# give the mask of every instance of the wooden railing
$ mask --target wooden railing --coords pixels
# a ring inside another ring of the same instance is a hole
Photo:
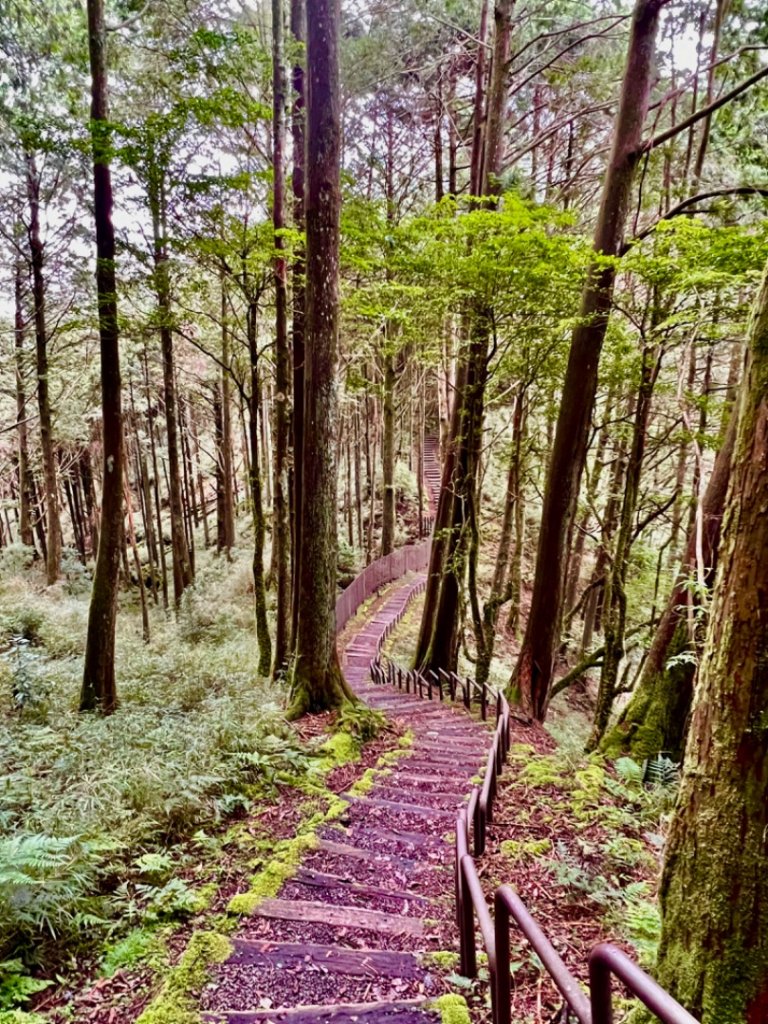
[[[482,889],[476,861],[484,853],[488,826],[492,822],[499,777],[503,771],[510,740],[510,709],[504,694],[453,673],[429,673],[425,676],[383,663],[379,652],[370,667],[374,683],[392,685],[428,700],[459,700],[469,710],[475,702],[485,720],[489,701],[496,702],[496,726],[481,785],[472,787],[467,803],[458,811],[455,838],[455,884],[456,918],[460,941],[460,966],[463,977],[477,977],[477,923],[482,947],[488,959],[493,1024],[511,1024],[510,933],[512,922],[523,933],[563,998],[563,1013],[557,1019],[565,1023],[574,1019],[581,1024],[613,1024],[612,977],[616,978],[664,1024],[696,1024],[695,1019],[630,958],[612,944],[603,943],[594,948],[589,957],[589,993],[585,993],[514,889],[508,885],[499,886],[494,895],[492,913]],[[380,652],[385,636],[378,642]]]
[[[429,563],[431,539],[427,538],[419,543],[403,546],[369,564],[345,589],[339,596],[336,603],[336,632],[340,632],[362,604],[383,586],[410,572],[420,572],[425,570]]]

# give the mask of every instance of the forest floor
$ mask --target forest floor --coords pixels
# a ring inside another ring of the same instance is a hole
[[[0,841],[0,938],[9,950],[9,936],[47,987],[34,996],[35,1012],[57,1023],[129,1024],[145,1012],[144,1024],[193,1024],[200,1012],[238,1024],[287,1019],[277,1008],[320,1004],[313,1021],[340,1004],[355,1018],[366,1003],[375,1019],[411,1024],[435,1014],[423,1007],[446,993],[461,993],[480,1020],[490,1004],[484,966],[477,981],[461,978],[453,917],[452,834],[456,807],[465,799],[491,739],[488,727],[460,708],[436,707],[370,685],[367,670],[382,628],[417,589],[415,577],[394,582],[368,601],[340,635],[340,649],[349,651],[347,675],[364,700],[386,712],[387,726],[367,743],[366,722],[316,715],[291,728],[281,719],[279,691],[255,677],[256,651],[248,621],[249,552],[245,547],[232,564],[210,558],[199,567],[199,583],[175,620],[155,620],[151,644],[136,644],[136,609],[123,623],[117,644],[122,707],[109,721],[76,714],[80,662],[77,652],[87,606],[76,576],[52,593],[23,576],[5,577],[0,588],[0,630],[9,640],[0,663],[5,704],[0,710],[0,819],[21,838]],[[575,974],[584,980],[588,950],[607,937],[647,962],[659,937],[654,888],[672,790],[643,786],[641,768],[624,758],[615,765],[581,754],[586,736],[585,694],[558,697],[546,730],[518,722],[480,875],[489,898],[499,883],[513,883]],[[523,1024],[549,1023],[558,1007],[555,994],[523,940],[513,942],[514,1019]],[[29,977],[15,957],[0,964],[0,1022],[16,1022]],[[417,593],[385,647],[387,655],[408,668],[422,606]],[[504,685],[515,653],[515,640],[501,629],[490,682]],[[44,882],[51,902],[24,916],[24,896]]]

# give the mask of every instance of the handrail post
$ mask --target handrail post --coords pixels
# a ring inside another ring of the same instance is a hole
[[[590,996],[592,1015],[592,1024],[613,1024],[612,988],[610,967],[597,956],[591,955],[589,961]]]
[[[493,1016],[494,1024],[511,1024],[510,950],[509,932],[510,928],[510,919],[509,910],[498,889],[494,898],[494,920],[496,964],[496,990],[492,997],[494,1011]]]

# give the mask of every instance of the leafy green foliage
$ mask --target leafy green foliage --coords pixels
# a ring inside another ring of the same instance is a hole
[[[313,761],[282,717],[279,693],[257,679],[255,642],[250,627],[250,598],[247,588],[249,550],[242,553],[244,573],[234,564],[200,563],[198,577],[213,613],[195,593],[178,623],[156,624],[151,645],[137,644],[132,617],[122,619],[117,643],[122,705],[111,718],[78,714],[75,705],[82,663],[69,652],[82,649],[87,606],[82,596],[40,594],[16,576],[0,583],[0,627],[7,650],[0,663],[0,956],[54,967],[65,947],[72,951],[120,935],[127,927],[185,918],[200,911],[204,901],[191,882],[177,873],[188,863],[183,844],[210,849],[210,830],[274,792],[281,778],[303,776]],[[196,628],[207,631],[204,649],[195,635]]]
[[[23,963],[19,958],[0,962],[0,1011],[7,1011],[25,1003],[29,997],[43,990],[49,986],[50,982],[29,977]]]

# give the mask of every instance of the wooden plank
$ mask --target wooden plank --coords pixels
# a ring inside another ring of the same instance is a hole
[[[253,912],[254,916],[284,920],[327,924],[331,926],[351,929],[375,931],[383,934],[420,936],[424,934],[424,924],[420,919],[404,917],[400,915],[346,906],[339,906],[310,901],[268,899],[261,902]]]
[[[382,791],[392,790],[401,795],[406,802],[417,802],[434,798],[441,799],[459,804],[467,800],[468,792],[426,789],[417,782],[408,784],[405,776],[394,776],[384,777],[371,792],[373,796],[383,796]]]
[[[302,943],[287,943],[258,940],[233,939],[233,951],[227,963],[233,965],[307,971],[313,968],[324,972],[344,975],[414,979],[423,976],[425,970],[416,955],[397,951],[364,949],[360,950],[337,946]]]
[[[395,866],[406,870],[418,867],[418,861],[411,859],[405,858],[386,853],[376,853],[343,843],[338,843],[322,839],[318,843],[318,849],[334,856],[368,861],[374,866],[380,863]]]
[[[217,1021],[225,1021],[229,1024],[257,1024],[262,1021],[277,1024],[432,1024],[439,1021],[439,1012],[424,1009],[426,1000],[404,1000],[389,1002],[339,1004],[334,1006],[308,1005],[288,1009],[280,1008],[265,1010],[239,1011],[228,1011],[217,1013],[203,1013],[203,1020],[212,1024]]]
[[[397,813],[406,814],[426,818],[455,818],[455,812],[451,810],[441,809],[421,805],[369,797],[361,798],[346,794],[341,794],[344,799],[348,799],[354,806],[373,809],[387,810]]]
[[[404,901],[414,901],[426,904],[433,903],[431,899],[408,891],[388,889],[365,884],[330,873],[322,872],[305,867],[300,867],[292,877],[291,881],[320,888],[340,889],[360,895],[394,898]]]
[[[390,847],[396,843],[414,847],[437,846],[444,845],[440,837],[427,833],[414,833],[402,830],[385,829],[377,825],[373,828],[369,825],[362,825],[353,822],[347,834],[350,843],[354,843],[356,836],[354,830],[358,829],[366,836],[374,836]]]

